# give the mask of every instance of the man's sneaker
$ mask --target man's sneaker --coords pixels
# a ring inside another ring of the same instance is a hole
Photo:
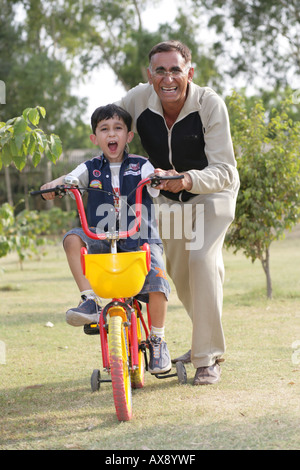
[[[149,350],[150,354],[150,358],[148,370],[152,374],[167,373],[171,368],[171,360],[167,345],[165,341],[161,338],[156,336],[151,336],[148,340]]]
[[[219,382],[221,377],[221,369],[217,360],[214,365],[206,367],[201,367],[197,368],[193,382],[193,385],[205,385],[214,384]]]
[[[78,307],[70,309],[66,312],[66,319],[67,323],[73,326],[82,326],[86,324],[94,323],[98,323],[100,314],[101,308],[94,299],[88,298],[78,305]]]

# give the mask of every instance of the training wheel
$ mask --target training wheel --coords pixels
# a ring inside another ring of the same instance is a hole
[[[181,384],[186,384],[187,382],[187,375],[186,370],[184,365],[181,361],[177,361],[179,362],[176,362],[176,370],[178,378],[178,383]]]
[[[92,392],[95,392],[99,390],[100,388],[100,370],[96,369],[94,369],[92,374],[91,377],[91,386]]]

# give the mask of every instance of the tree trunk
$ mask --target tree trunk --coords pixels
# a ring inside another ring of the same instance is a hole
[[[5,180],[7,196],[7,201],[12,207],[14,204],[12,194],[11,184],[9,167],[6,167],[5,165],[4,170],[5,176]]]
[[[267,295],[268,299],[271,299],[272,297],[272,284],[270,272],[270,257],[269,248],[266,248],[265,253],[265,258],[262,258],[261,261],[266,277],[267,291]]]
[[[48,161],[46,162],[45,175],[45,182],[50,182],[52,179],[52,165],[50,161]],[[54,207],[54,201],[52,200],[48,200],[46,201],[45,202],[45,207],[48,211],[49,210],[53,207]]]
[[[29,203],[28,190],[28,167],[25,167],[23,171],[22,176],[24,191],[24,197],[25,209],[28,210],[30,209]]]

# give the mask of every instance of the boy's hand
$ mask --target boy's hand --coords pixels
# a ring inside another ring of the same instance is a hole
[[[65,184],[64,183],[64,181],[65,175],[62,176],[48,183],[46,183],[40,187],[40,190],[42,190],[54,188],[57,186]],[[49,192],[51,193],[46,193],[42,195],[45,200],[52,200],[56,197],[55,192]]]
[[[50,193],[45,193],[42,195],[43,199],[48,200],[52,200],[56,197],[55,192],[48,192]],[[44,184],[40,188],[40,190],[42,190],[54,188],[58,185],[57,184],[53,185],[53,182],[52,182]]]

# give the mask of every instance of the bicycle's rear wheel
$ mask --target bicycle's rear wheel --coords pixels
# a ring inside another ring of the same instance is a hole
[[[116,410],[117,417],[119,421],[127,421],[131,419],[132,415],[132,398],[130,374],[129,369],[128,348],[125,329],[122,318],[119,316],[112,316],[109,321],[109,351],[111,375],[114,401]]]

